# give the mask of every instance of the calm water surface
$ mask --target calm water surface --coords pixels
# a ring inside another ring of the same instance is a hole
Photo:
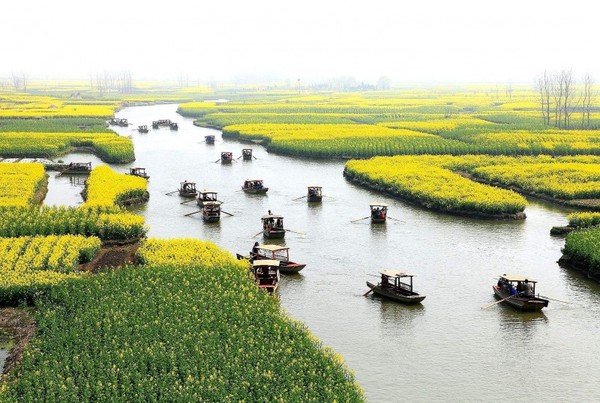
[[[556,265],[564,240],[548,236],[551,226],[566,223],[567,210],[531,201],[526,211],[528,219],[520,222],[497,222],[442,215],[411,206],[350,184],[342,177],[343,162],[309,161],[268,154],[261,146],[252,146],[257,159],[247,163],[240,160],[227,167],[215,162],[223,151],[232,151],[237,158],[248,145],[222,140],[219,131],[194,127],[191,120],[175,114],[176,105],[123,108],[116,116],[128,118],[133,126],[115,129],[122,135],[131,135],[136,146],[136,164],[113,166],[116,171],[127,172],[130,166],[146,167],[149,176],[150,203],[134,210],[146,217],[150,237],[167,238],[189,237],[207,239],[234,253],[248,253],[260,229],[260,217],[269,210],[284,215],[286,227],[306,235],[288,233],[284,242],[290,248],[292,260],[308,263],[300,275],[283,277],[280,289],[281,304],[290,315],[305,322],[316,336],[343,356],[371,401],[452,401],[509,399],[515,401],[600,400],[600,307],[600,286]],[[552,301],[542,314],[524,314],[503,306],[481,307],[494,301],[491,287],[502,273],[524,274],[539,280],[538,293],[571,302],[567,304]],[[363,295],[368,289],[364,283],[381,269],[402,269],[416,273],[415,290],[428,296],[421,306],[407,306]],[[223,209],[235,216],[223,216],[218,224],[205,224],[199,215],[183,216],[197,210],[193,204],[181,205],[183,199],[166,193],[176,190],[182,180],[195,181],[198,187],[218,190]],[[66,178],[51,178],[49,204],[79,204],[80,185]],[[373,227],[366,221],[350,222],[369,214],[368,206],[373,200],[389,203],[389,215],[399,220]],[[239,190],[245,178],[262,178],[270,189],[266,196],[247,195]],[[140,134],[131,128],[162,118],[179,122],[179,132],[163,128]],[[305,200],[297,200],[311,183],[321,185],[326,196],[321,205],[308,205]],[[89,155],[70,155],[67,161],[98,161]],[[217,134],[215,146],[203,143],[205,134]]]

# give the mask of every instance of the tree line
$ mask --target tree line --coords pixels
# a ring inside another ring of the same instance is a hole
[[[594,128],[591,118],[591,114],[594,108],[593,104],[595,99],[594,82],[590,74],[586,74],[579,85],[575,80],[572,70],[564,70],[554,73],[549,73],[546,71],[536,79],[536,87],[539,97],[542,118],[545,125],[563,129],[570,129],[575,128],[590,129]],[[575,118],[580,116],[580,120]]]

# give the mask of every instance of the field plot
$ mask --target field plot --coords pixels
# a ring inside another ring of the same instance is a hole
[[[41,303],[37,319],[39,330],[19,367],[8,376],[0,391],[0,400],[43,401],[56,399],[170,401],[233,401],[242,400],[265,401],[363,401],[362,391],[340,357],[320,344],[303,325],[284,316],[276,300],[257,288],[244,267],[230,255],[226,257],[216,247],[195,241],[199,248],[194,257],[194,265],[175,263],[182,247],[189,247],[189,241],[153,241],[146,252],[147,267],[117,270],[56,286],[46,303]],[[176,256],[167,265],[163,256]]]

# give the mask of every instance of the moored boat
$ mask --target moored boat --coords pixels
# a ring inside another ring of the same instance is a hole
[[[504,274],[500,276],[497,284],[492,286],[495,297],[515,308],[525,311],[539,311],[548,306],[549,300],[535,296],[535,290],[537,281],[529,277],[518,275],[510,275]]]
[[[322,200],[322,188],[321,186],[317,186],[311,185],[313,186],[308,186],[307,195],[307,201],[310,202],[321,202]]]
[[[149,179],[149,175],[147,175],[145,168],[139,167],[133,167],[128,169],[130,170],[128,174],[129,175],[141,177],[145,179]]]
[[[196,183],[192,182],[185,181],[180,183],[179,194],[182,197],[191,198],[196,197],[197,193],[196,187]]]
[[[261,217],[263,228],[263,234],[265,238],[272,239],[280,239],[285,237],[285,231],[283,224],[283,216],[275,214],[268,214]]]
[[[64,166],[64,169],[60,171],[60,174],[75,175],[89,175],[92,170],[92,162],[72,162]]]
[[[371,223],[385,223],[386,221],[387,215],[387,211],[388,207],[387,204],[381,203],[372,203],[370,204],[371,216]]]
[[[247,193],[256,194],[262,194],[266,193],[269,189],[268,187],[264,187],[263,180],[259,179],[247,179],[249,180],[245,180],[243,187],[242,185],[242,190]]]
[[[221,203],[216,201],[211,201],[209,202],[205,202],[202,208],[202,217],[205,222],[216,222],[220,220],[220,215],[221,211],[220,206]]]
[[[169,128],[172,130],[178,130],[178,123],[174,122],[172,122],[169,124]]]
[[[381,271],[381,280],[378,284],[374,284],[368,281],[366,283],[369,288],[376,294],[402,303],[413,304],[419,303],[425,299],[425,296],[417,293],[413,291],[413,279],[414,275],[409,273],[391,270]],[[409,282],[402,282],[404,278],[409,279]]]
[[[261,260],[276,260],[280,261],[279,271],[284,274],[293,274],[298,272],[305,268],[306,264],[297,263],[289,260],[289,248],[283,246],[267,244],[259,245],[255,247],[256,252],[252,253],[248,258],[250,260],[255,262]],[[237,258],[240,258],[239,254]]]
[[[255,278],[255,282],[259,288],[263,289],[269,293],[273,293],[278,289],[280,278],[280,269],[279,271],[280,261],[276,260],[270,260],[266,259],[264,260],[258,260],[253,263],[251,270]]]
[[[149,129],[148,129],[147,125],[140,125],[137,130],[139,131],[137,132],[144,133],[148,133]]]

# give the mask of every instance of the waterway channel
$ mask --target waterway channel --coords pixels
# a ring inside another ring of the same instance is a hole
[[[284,215],[287,229],[306,234],[287,233],[284,243],[290,247],[291,260],[308,263],[300,275],[283,277],[279,292],[282,307],[294,318],[303,321],[322,342],[341,354],[363,388],[369,401],[451,401],[508,399],[514,401],[594,400],[600,398],[600,345],[598,341],[600,322],[600,287],[580,275],[557,266],[564,240],[548,235],[552,225],[565,225],[568,210],[530,200],[525,221],[490,221],[445,215],[418,208],[348,183],[342,176],[344,162],[303,160],[268,154],[262,146],[252,145],[256,160],[223,165],[217,162],[221,151],[231,151],[236,159],[248,145],[222,139],[219,131],[192,126],[192,120],[176,115],[176,104],[124,108],[116,116],[128,118],[133,127],[115,129],[119,134],[133,137],[137,159],[134,164],[112,166],[117,171],[126,173],[131,166],[145,167],[149,175],[150,202],[133,210],[146,218],[150,237],[165,238],[191,237],[210,240],[233,253],[247,253],[259,236],[253,236],[261,230],[260,217],[269,210]],[[482,311],[481,307],[494,302],[491,287],[502,273],[525,274],[538,280],[538,293],[571,303],[552,301],[542,314],[524,314],[498,304]],[[407,306],[363,295],[368,289],[364,283],[381,269],[401,269],[415,273],[415,290],[428,296],[420,306]],[[165,195],[177,189],[181,180],[195,181],[198,187],[217,190],[224,209],[234,217],[224,215],[218,224],[205,224],[199,215],[183,216],[198,209],[175,195]],[[51,178],[47,204],[78,205],[81,185],[64,178]],[[367,220],[350,222],[369,214],[368,206],[373,200],[389,203],[389,216],[400,220],[373,227]],[[249,196],[239,190],[246,178],[261,178],[270,189],[266,196]],[[161,128],[142,135],[133,128],[162,118],[179,122],[179,131]],[[308,205],[302,197],[310,184],[322,185],[325,197],[321,205]],[[93,161],[94,166],[102,162],[92,156],[72,153],[65,161]],[[206,145],[204,135],[216,134],[217,144]]]

